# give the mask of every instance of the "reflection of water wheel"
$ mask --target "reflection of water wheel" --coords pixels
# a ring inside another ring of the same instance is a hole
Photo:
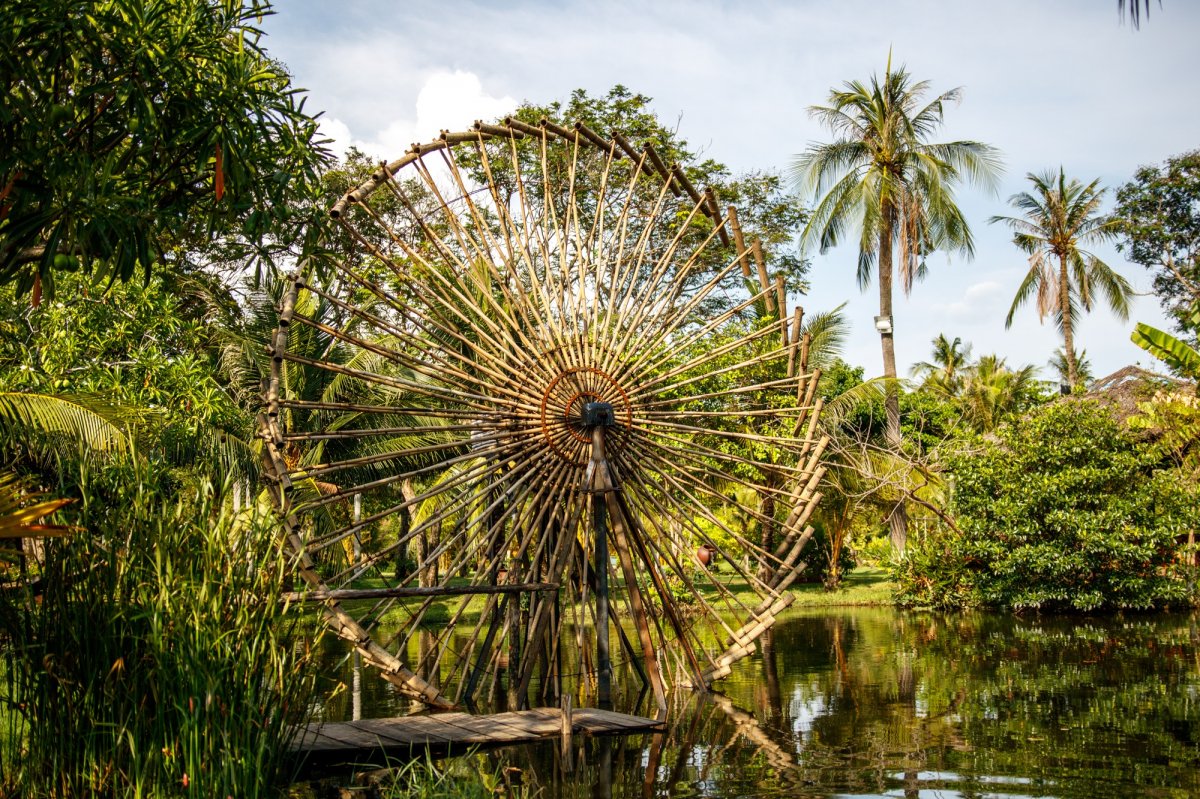
[[[483,683],[507,687],[512,704],[525,705],[535,682],[552,698],[569,675],[593,676],[604,699],[608,631],[616,631],[623,656],[661,699],[665,684],[703,686],[723,676],[788,602],[786,594],[816,501],[822,443],[813,440],[817,412],[799,309],[788,318],[782,286],[751,278],[756,250],[743,246],[735,215],[721,217],[714,194],[696,192],[678,167],[667,168],[650,145],[635,151],[619,133],[607,141],[585,127],[529,126],[513,120],[419,145],[334,205],[355,252],[319,285],[294,276],[282,302],[263,432],[285,531],[313,600],[322,600],[329,623],[404,694],[438,708],[471,701]],[[751,591],[736,592],[693,562],[698,544],[720,550]],[[621,578],[606,602],[611,550]],[[764,559],[773,567],[758,575],[742,564]],[[598,637],[596,661],[584,640],[588,628]],[[769,552],[761,548],[763,526],[776,533]],[[603,617],[631,622],[632,636],[619,624],[594,625]]]

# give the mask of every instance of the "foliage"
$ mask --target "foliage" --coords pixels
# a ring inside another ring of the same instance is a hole
[[[976,431],[987,432],[994,430],[1006,419],[1021,413],[1041,400],[1042,396],[1041,383],[1035,378],[1036,370],[1031,364],[1014,370],[1008,367],[1004,358],[992,354],[982,356],[967,368],[960,398],[960,404],[965,422]]]
[[[1112,240],[1118,231],[1115,221],[1099,213],[1104,192],[1097,179],[1086,185],[1073,178],[1068,182],[1061,167],[1056,176],[1051,169],[1041,174],[1028,173],[1027,177],[1034,187],[1033,192],[1021,192],[1011,197],[1009,202],[1023,215],[1019,217],[993,216],[990,221],[1004,223],[1014,231],[1013,243],[1028,255],[1029,268],[1018,289],[1005,321],[1010,328],[1016,309],[1035,296],[1039,320],[1051,315],[1064,338],[1064,352],[1067,360],[1069,385],[1073,387],[1081,383],[1076,361],[1074,337],[1075,320],[1081,312],[1089,312],[1101,294],[1121,320],[1127,319],[1133,289],[1125,278],[1083,247]]]
[[[1113,216],[1117,221],[1121,238],[1118,247],[1127,259],[1152,271],[1154,275],[1154,289],[1164,310],[1174,319],[1178,330],[1192,336],[1192,345],[1200,330],[1197,323],[1190,321],[1200,297],[1200,149],[1170,158],[1161,166],[1144,166],[1138,169],[1131,181],[1118,188]]]
[[[157,276],[144,285],[134,281],[99,292],[83,276],[69,275],[60,280],[63,290],[55,300],[30,309],[10,288],[0,289],[0,317],[16,321],[19,335],[0,340],[0,382],[6,389],[0,397],[0,449],[9,462],[24,461],[45,473],[61,468],[63,457],[129,453],[131,437],[141,455],[168,467],[200,468],[219,480],[227,473],[248,474],[257,468],[250,444],[251,415],[230,394],[227,383],[219,379],[222,331],[237,330],[232,300],[226,292],[199,278]]]
[[[96,395],[78,394],[74,395],[0,391],[0,454],[13,463],[34,464],[49,472],[60,471],[66,459],[82,459],[99,460],[128,452],[130,442],[127,431],[128,412]]]
[[[274,796],[289,776],[286,755],[292,724],[303,718],[311,686],[303,653],[288,644],[290,626],[280,596],[287,567],[265,515],[254,512],[236,519],[214,505],[212,488],[175,502],[157,498],[164,491],[145,468],[125,466],[101,474],[86,472],[80,476],[80,501],[63,515],[87,533],[47,543],[39,595],[10,587],[0,595],[0,650],[6,669],[0,723],[11,735],[0,754],[1,789],[27,796]]]
[[[242,262],[294,254],[296,244],[313,250],[323,216],[313,201],[318,173],[329,157],[316,143],[317,126],[283,68],[266,56],[257,23],[272,10],[266,0],[188,0],[166,4],[149,0],[13,0],[5,4],[0,32],[0,269],[0,282],[17,282],[18,292],[53,290],[56,274],[79,269],[126,280],[139,270],[148,276],[155,261],[186,265],[194,248],[218,238],[234,248],[224,256]]]
[[[1184,600],[1192,589],[1176,572],[1176,536],[1200,523],[1200,498],[1194,485],[1162,467],[1158,457],[1094,401],[1061,401],[1043,406],[988,438],[969,440],[947,461],[955,482],[951,506],[961,532],[941,530],[922,542],[899,569],[900,599],[907,604],[952,605],[975,604],[1017,608],[1082,610],[1159,606]]]
[[[913,365],[911,372],[913,376],[921,378],[921,389],[949,396],[956,396],[962,388],[962,371],[969,362],[972,348],[970,343],[964,345],[960,337],[955,337],[951,342],[944,334],[940,334],[932,341],[933,349],[933,360],[929,362],[919,362]]]
[[[1200,483],[1200,399],[1194,391],[1189,394],[1178,386],[1175,390],[1165,386],[1145,401],[1138,404],[1138,412],[1127,420],[1131,429],[1143,435],[1148,449],[1165,464],[1177,470],[1182,479]]]
[[[1126,12],[1134,29],[1139,29],[1143,16],[1148,18],[1150,14],[1151,4],[1151,0],[1118,0],[1118,12],[1122,19],[1126,19]],[[1161,9],[1161,0],[1159,0],[1159,5]]]
[[[61,499],[42,500],[43,492],[27,492],[20,479],[9,473],[0,472],[0,539],[17,539],[64,535],[72,531],[70,527],[44,521],[56,511],[69,504],[71,500]],[[4,558],[7,553],[0,549],[0,559]]]
[[[375,784],[375,793],[385,799],[418,796],[424,799],[524,799],[536,795],[529,787],[521,784],[519,779],[514,781],[509,770],[498,768],[486,754],[475,754],[436,763],[430,760],[413,760],[388,770]]]
[[[1131,335],[1131,340],[1180,375],[1200,381],[1200,349],[1170,334],[1143,323],[1138,323]],[[1192,328],[1200,330],[1200,305],[1192,317]]]

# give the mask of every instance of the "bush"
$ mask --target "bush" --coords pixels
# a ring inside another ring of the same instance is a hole
[[[0,791],[26,796],[273,796],[292,778],[286,750],[294,723],[302,720],[312,690],[304,660],[289,644],[290,631],[280,596],[286,566],[266,517],[243,513],[237,520],[215,503],[210,490],[179,500],[163,500],[143,467],[131,467],[107,486],[84,474],[82,495],[73,512],[79,533],[47,545],[41,598],[8,590],[0,601],[0,649],[6,674],[0,710]]]
[[[937,606],[981,605],[1015,608],[1089,610],[1162,606],[1187,600],[1193,590],[1178,565],[1176,535],[1198,524],[1200,513],[1196,489],[1173,472],[1159,469],[1153,455],[1098,403],[1078,400],[1048,404],[990,438],[971,438],[946,463],[954,484],[952,509],[962,533],[940,530],[913,543],[897,574],[903,603]]]

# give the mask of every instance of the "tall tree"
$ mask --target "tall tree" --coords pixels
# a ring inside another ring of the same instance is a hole
[[[793,162],[792,175],[798,185],[819,198],[802,238],[807,245],[817,241],[822,252],[840,242],[851,227],[859,232],[858,281],[865,290],[877,263],[880,306],[877,328],[880,332],[885,378],[896,378],[892,307],[893,273],[897,265],[904,293],[925,273],[925,256],[938,249],[956,250],[970,256],[973,252],[973,238],[967,223],[955,201],[954,188],[963,180],[991,186],[1001,169],[997,150],[985,144],[967,140],[939,143],[929,141],[943,122],[945,104],[960,100],[961,89],[955,88],[924,102],[930,83],[914,80],[903,67],[893,71],[890,57],[883,76],[873,75],[868,84],[853,80],[830,92],[829,105],[810,107],[810,113],[834,134],[834,142],[813,145]],[[895,449],[901,445],[899,388],[892,382],[885,401],[887,442]],[[906,537],[906,520],[901,506],[891,519],[893,545],[902,551]]]
[[[1100,212],[1104,191],[1097,179],[1086,185],[1073,178],[1068,181],[1061,166],[1057,176],[1051,169],[1041,174],[1026,174],[1035,190],[1012,195],[1009,203],[1022,213],[1022,217],[994,216],[989,221],[1006,223],[1014,232],[1013,243],[1028,255],[1029,269],[1017,291],[1005,321],[1006,328],[1010,327],[1017,308],[1036,295],[1039,320],[1052,315],[1063,336],[1069,384],[1073,389],[1081,382],[1074,340],[1074,321],[1081,311],[1090,312],[1099,294],[1103,295],[1111,309],[1123,320],[1127,319],[1133,290],[1128,281],[1092,253],[1082,248],[1089,244],[1106,242],[1116,238],[1118,223]]]
[[[1200,331],[1190,320],[1200,309],[1200,149],[1169,158],[1162,166],[1141,166],[1130,181],[1117,189],[1114,216],[1119,220],[1121,240],[1117,246],[1127,259],[1152,271],[1154,275],[1154,290],[1163,308],[1174,320],[1176,329],[1188,335],[1195,346]]]

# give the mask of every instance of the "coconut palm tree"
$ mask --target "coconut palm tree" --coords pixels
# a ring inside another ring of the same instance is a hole
[[[1069,386],[1069,360],[1065,350],[1061,348],[1055,350],[1048,363],[1060,386]],[[1090,363],[1087,359],[1087,349],[1075,354],[1076,367],[1079,380],[1086,386],[1092,382],[1095,377],[1092,371]]]
[[[1056,175],[1052,170],[1039,174],[1026,174],[1035,191],[1018,193],[1010,198],[1010,204],[1023,213],[1021,217],[993,216],[990,221],[1006,223],[1014,232],[1013,243],[1028,254],[1029,270],[1018,289],[1005,321],[1006,328],[1011,326],[1016,310],[1032,297],[1036,297],[1039,320],[1052,315],[1063,336],[1069,384],[1073,389],[1081,381],[1075,352],[1074,323],[1081,310],[1090,312],[1098,294],[1103,294],[1109,306],[1120,319],[1127,320],[1133,290],[1128,281],[1083,246],[1112,240],[1118,231],[1116,221],[1099,213],[1104,191],[1097,179],[1086,185],[1075,179],[1067,180],[1062,167]]]
[[[970,360],[972,346],[968,343],[964,345],[960,337],[956,337],[950,342],[944,334],[940,334],[932,340],[933,350],[933,362],[917,362],[911,369],[911,375],[922,379],[922,388],[928,389],[948,397],[956,396],[962,388],[963,370]]]
[[[981,356],[978,361],[967,368],[961,395],[962,408],[964,417],[973,428],[980,432],[991,432],[1008,416],[1022,411],[1037,401],[1041,393],[1034,366],[1027,365],[1014,370],[1008,367],[1005,359],[993,354]]]
[[[807,246],[816,241],[822,251],[841,242],[850,228],[859,231],[858,281],[865,289],[878,262],[880,309],[876,324],[880,333],[885,378],[896,378],[892,309],[893,273],[897,266],[901,285],[906,294],[925,271],[925,256],[939,248],[973,254],[973,239],[968,225],[954,198],[954,189],[961,180],[992,186],[1001,168],[996,149],[976,141],[930,142],[931,137],[942,124],[945,104],[959,100],[960,89],[948,90],[925,103],[929,82],[915,81],[903,67],[893,72],[890,56],[883,77],[873,76],[867,85],[853,80],[830,92],[829,105],[812,107],[809,112],[835,135],[834,142],[814,145],[795,159],[790,173],[799,187],[819,198],[801,239]],[[885,401],[887,442],[894,448],[900,445],[899,387],[892,382]],[[903,512],[893,515],[892,542],[902,550],[906,533]]]

